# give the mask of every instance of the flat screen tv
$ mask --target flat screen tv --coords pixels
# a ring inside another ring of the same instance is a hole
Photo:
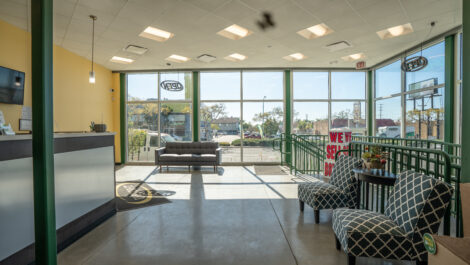
[[[14,70],[0,66],[0,103],[23,105],[24,95],[24,87],[25,73]]]

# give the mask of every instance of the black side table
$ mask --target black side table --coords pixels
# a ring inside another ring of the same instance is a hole
[[[397,175],[387,171],[376,169],[365,169],[360,168],[356,169],[353,169],[353,171],[356,175],[356,179],[358,180],[359,187],[359,191],[356,204],[358,209],[362,208],[361,207],[361,197],[364,201],[362,209],[369,209],[369,202],[370,188],[371,184],[376,186],[376,194],[375,192],[376,200],[376,211],[378,211],[379,193],[379,187],[381,191],[380,202],[380,212],[383,213],[385,205],[385,194],[389,195],[388,194],[390,187],[394,185],[397,178]],[[371,204],[372,206],[370,210],[373,210],[373,201]],[[384,190],[387,189],[387,192]]]

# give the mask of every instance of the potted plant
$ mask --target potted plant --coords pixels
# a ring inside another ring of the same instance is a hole
[[[365,151],[362,156],[363,161],[364,163],[364,167],[370,169],[384,169],[388,158],[388,152],[383,151],[381,146],[373,146],[371,147],[365,147]]]

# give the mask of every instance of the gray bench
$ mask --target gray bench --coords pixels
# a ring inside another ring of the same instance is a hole
[[[166,146],[155,150],[155,164],[160,166],[160,173],[163,166],[169,166],[186,165],[190,168],[192,166],[202,166],[206,165],[213,166],[215,171],[217,170],[217,166],[221,164],[221,150],[217,142],[167,142]]]

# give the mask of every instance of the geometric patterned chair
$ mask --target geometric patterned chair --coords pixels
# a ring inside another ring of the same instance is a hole
[[[315,219],[315,223],[319,224],[319,209],[333,209],[345,207],[354,208],[356,203],[356,198],[358,190],[358,186],[354,174],[353,169],[361,167],[362,161],[358,158],[347,156],[339,156],[333,167],[329,183],[321,181],[304,183],[298,184],[298,193],[300,209],[303,213],[305,203],[314,209]]]
[[[365,210],[349,209],[338,209],[333,211],[333,229],[336,236],[336,246],[338,250],[342,247],[348,257],[348,265],[354,265],[356,257],[373,257],[386,259],[413,260],[420,264],[427,264],[427,253],[424,247],[422,237],[424,233],[436,234],[442,218],[451,199],[453,188],[449,185],[439,180],[411,171],[406,171],[399,175],[390,196],[384,214]]]

